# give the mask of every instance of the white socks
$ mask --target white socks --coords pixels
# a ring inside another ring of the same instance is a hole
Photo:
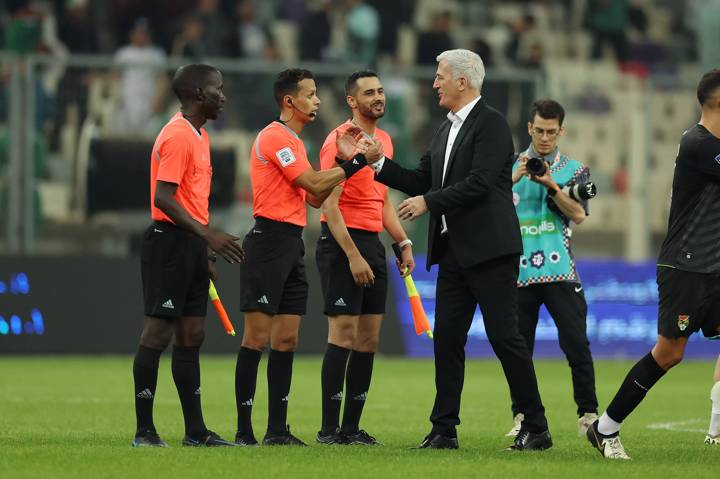
[[[711,390],[710,398],[712,402],[712,411],[709,429],[707,434],[713,437],[717,437],[720,433],[720,381],[716,382]]]
[[[603,435],[612,435],[619,432],[621,424],[615,421],[607,415],[605,411],[599,419],[598,427],[598,431]],[[720,388],[717,389],[720,391]]]

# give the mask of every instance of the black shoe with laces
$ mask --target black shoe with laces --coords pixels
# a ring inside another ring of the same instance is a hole
[[[375,438],[363,430],[359,430],[351,433],[342,433],[346,440],[346,444],[351,445],[382,445]]]
[[[253,432],[247,433],[243,433],[237,432],[235,438],[235,444],[239,446],[259,446],[258,442],[254,436]]]
[[[525,429],[521,428],[512,445],[505,449],[508,451],[514,451],[543,450],[551,448],[553,445],[552,439],[548,430],[538,433],[533,433]]]
[[[303,446],[308,446],[305,443],[293,435],[291,434],[289,424],[286,428],[286,431],[280,433],[268,430],[263,440],[262,445],[280,445]]]
[[[132,447],[168,447],[167,443],[164,442],[159,436],[156,431],[147,429],[146,430],[138,431],[132,441]]]
[[[334,432],[329,433],[325,433],[322,431],[317,432],[316,442],[320,444],[331,445],[343,445],[347,444],[346,438],[338,429]]]
[[[182,442],[183,446],[202,447],[229,447],[236,446],[236,444],[225,440],[213,431],[208,430],[204,434],[197,437],[192,437],[188,435],[185,436]]]
[[[412,449],[459,449],[459,445],[457,437],[446,436],[432,432],[427,435],[419,445],[411,448]]]

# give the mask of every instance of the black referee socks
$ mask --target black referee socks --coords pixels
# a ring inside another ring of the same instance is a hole
[[[371,380],[373,365],[374,353],[370,352],[361,352],[353,350],[350,355],[347,368],[346,381],[346,397],[341,430],[345,433],[352,433],[358,431],[361,414],[366,401]]]
[[[137,426],[137,431],[151,430],[155,431],[153,419],[153,406],[158,374],[159,361],[162,351],[149,348],[142,345],[139,345],[133,364],[133,372],[135,391],[135,406]]]
[[[339,420],[342,402],[343,392],[343,388],[348,358],[351,350],[329,343],[328,342],[326,351],[323,359],[321,376],[322,406],[322,434],[334,434],[339,427]]]
[[[207,432],[202,414],[201,405],[200,371],[199,358],[199,347],[186,347],[174,346],[172,354],[172,374],[179,395],[184,417],[186,435],[195,438],[201,436]]]
[[[268,431],[280,434],[286,433],[287,419],[287,408],[291,383],[293,359],[294,355],[294,351],[278,351],[271,348],[269,356],[267,369],[268,391]]]
[[[258,366],[263,352],[243,347],[241,347],[237,359],[235,377],[235,382],[236,404],[238,416],[238,434],[243,435],[253,435],[253,431],[251,417],[252,409],[256,388]]]
[[[651,353],[649,353],[635,364],[633,368],[629,371],[624,381],[607,409],[607,415],[617,423],[622,423],[625,419],[640,403],[644,398],[647,393],[654,385],[666,372],[657,363]]]

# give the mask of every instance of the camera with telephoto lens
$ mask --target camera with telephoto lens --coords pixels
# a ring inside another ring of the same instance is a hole
[[[587,181],[589,182],[575,184],[567,187],[565,190],[568,195],[573,199],[577,201],[589,200],[595,197],[597,193],[597,189],[592,181]]]
[[[547,168],[546,162],[543,158],[537,157],[532,157],[527,160],[526,165],[526,169],[531,175],[540,177],[546,174]]]

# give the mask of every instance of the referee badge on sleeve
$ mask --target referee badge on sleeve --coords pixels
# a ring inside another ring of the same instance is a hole
[[[275,153],[276,156],[280,162],[283,167],[286,167],[296,161],[296,157],[294,155],[292,151],[289,147],[285,147]]]
[[[683,331],[688,327],[690,318],[689,315],[679,315],[678,318],[678,328],[682,331]]]

